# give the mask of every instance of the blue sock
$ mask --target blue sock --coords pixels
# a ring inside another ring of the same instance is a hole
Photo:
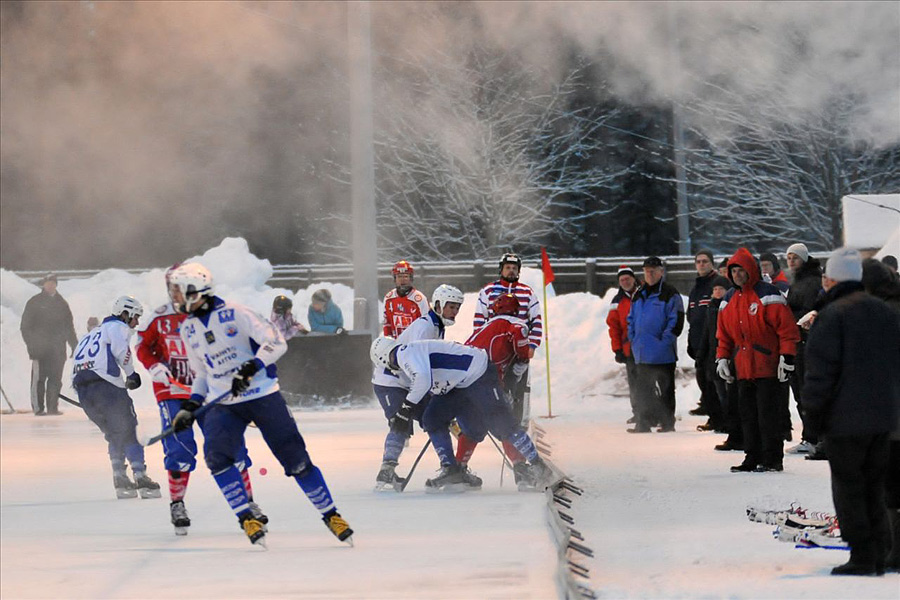
[[[305,471],[303,475],[294,475],[295,478],[301,488],[319,512],[323,515],[335,509],[335,507],[332,497],[321,472],[316,466],[312,466]]]
[[[404,448],[407,438],[390,430],[385,439],[384,445],[383,462],[397,462]]]
[[[243,512],[249,509],[249,501],[240,471],[233,465],[227,469],[219,473],[213,475],[225,498],[236,515],[240,515]]]
[[[510,441],[523,456],[527,459],[529,463],[533,463],[538,457],[537,451],[530,437],[523,430],[518,430],[508,437],[508,441]]]
[[[434,448],[439,457],[441,466],[453,466],[457,464],[452,444],[451,435],[447,429],[442,429],[428,434],[432,442]]]

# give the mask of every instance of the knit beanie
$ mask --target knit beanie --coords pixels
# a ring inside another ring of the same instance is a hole
[[[623,265],[618,268],[617,274],[617,278],[623,275],[629,275],[633,277],[635,276],[634,272],[629,266]]]
[[[792,253],[797,255],[804,263],[808,261],[809,257],[809,253],[807,248],[805,244],[801,243],[795,243],[788,247],[785,254]]]
[[[715,288],[716,287],[722,287],[726,289],[726,290],[732,288],[732,283],[725,277],[718,275],[713,278],[711,287]]]
[[[708,249],[702,249],[695,253],[695,258],[698,256],[703,255],[707,256],[709,259],[711,264],[715,264],[714,256],[712,251]]]
[[[765,252],[760,255],[760,262],[765,261],[770,262],[773,266],[777,274],[781,269],[780,264],[777,258],[774,253],[769,252]]]
[[[862,263],[861,256],[857,250],[845,247],[835,250],[830,256],[826,265],[826,276],[838,282],[849,281],[862,281]]]

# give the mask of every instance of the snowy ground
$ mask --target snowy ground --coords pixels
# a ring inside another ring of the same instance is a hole
[[[552,598],[558,594],[553,579],[556,557],[541,495],[518,493],[499,481],[500,458],[492,446],[479,447],[471,466],[486,480],[483,492],[449,497],[426,496],[421,485],[438,465],[430,450],[405,494],[373,494],[371,486],[380,458],[385,424],[378,408],[294,413],[316,461],[324,471],[341,510],[357,532],[355,549],[336,543],[292,481],[284,477],[256,431],[249,429],[248,444],[255,463],[251,470],[257,499],[271,518],[268,553],[249,545],[207,472],[198,468],[186,497],[194,524],[186,538],[176,538],[170,529],[167,500],[114,500],[103,438],[78,409],[63,404],[64,417],[2,416],[0,427],[0,597],[12,598]],[[799,550],[771,538],[771,526],[748,522],[743,511],[748,504],[783,507],[795,500],[813,510],[832,511],[827,463],[786,456],[784,474],[731,474],[727,468],[743,456],[711,450],[722,436],[694,430],[703,419],[686,415],[698,396],[689,371],[680,369],[676,433],[633,436],[624,432],[629,411],[622,368],[613,362],[604,321],[610,298],[573,294],[549,298],[553,419],[542,418],[547,412],[545,353],[542,347],[532,366],[532,414],[546,431],[555,461],[586,491],[571,510],[596,558],[582,562],[591,569],[591,587],[603,598],[899,598],[900,577],[834,579],[827,571],[847,558],[845,551]],[[291,293],[302,316],[311,290],[279,290],[264,285],[272,267],[249,254],[244,241],[231,239],[201,257],[219,282],[222,295],[266,312],[275,294]],[[28,362],[18,330],[21,309],[38,288],[0,269],[0,366],[3,387],[20,409],[28,406]],[[139,276],[110,270],[88,280],[60,282],[60,290],[72,306],[79,333],[88,315],[104,316],[116,295],[133,292],[151,309],[163,301],[162,268]],[[151,433],[159,429],[152,396],[146,385],[134,394],[142,431]],[[448,337],[462,341],[470,334],[474,295],[469,295]],[[159,446],[147,452],[151,475],[164,482]],[[418,433],[401,461],[401,473],[407,469],[425,438]],[[353,292],[344,286],[332,286],[338,305],[348,304]],[[527,270],[523,279],[539,288],[539,273]],[[680,338],[680,355],[684,357],[685,335]]]

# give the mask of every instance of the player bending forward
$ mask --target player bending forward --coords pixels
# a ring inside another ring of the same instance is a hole
[[[174,305],[171,301],[156,309],[150,322],[139,332],[136,352],[138,359],[150,372],[160,414],[162,429],[170,428],[174,417],[184,404],[190,402],[190,389],[193,380],[184,343],[181,338],[180,331],[186,315],[175,310]],[[184,502],[190,475],[196,466],[197,446],[191,426],[163,439],[164,465],[167,470],[170,495],[170,516],[176,535],[187,535],[187,529],[191,524]],[[263,524],[268,524],[268,518],[253,501],[253,494],[248,470],[252,463],[244,445],[239,450],[236,465],[240,472],[249,501],[250,509]],[[170,300],[172,293],[170,283],[171,273],[180,265],[176,265],[167,270],[165,278]],[[202,429],[204,420],[201,416],[199,423]]]
[[[434,478],[426,481],[426,492],[451,492],[464,491],[470,488],[465,472],[455,459],[449,429],[452,419],[456,419],[463,433],[477,442],[481,442],[489,431],[502,440],[510,442],[529,462],[530,477],[545,487],[553,473],[539,456],[531,439],[515,421],[504,399],[496,369],[490,364],[485,350],[442,340],[430,340],[401,344],[392,338],[380,337],[373,342],[370,352],[373,361],[394,371],[400,371],[412,382],[409,392],[393,422],[409,422],[417,404],[431,391],[432,398],[422,416],[422,424],[429,437],[440,460],[441,472]]]
[[[203,265],[187,262],[169,275],[174,308],[189,315],[181,326],[181,335],[194,376],[190,399],[172,420],[175,430],[190,428],[195,413],[207,396],[214,398],[228,396],[209,408],[203,417],[204,457],[208,467],[251,542],[264,545],[265,526],[253,513],[240,471],[235,465],[244,446],[244,433],[249,422],[256,424],[268,446],[284,468],[285,475],[294,478],[321,515],[328,529],[340,540],[352,544],[352,530],[338,512],[321,472],[311,461],[304,440],[279,391],[275,362],[286,350],[286,342],[271,323],[245,306],[226,302],[212,293],[212,275]]]
[[[83,409],[91,421],[97,425],[106,438],[117,498],[157,498],[161,497],[159,485],[147,476],[143,448],[136,439],[137,420],[132,400],[126,391],[139,388],[141,381],[139,374],[135,372],[129,341],[143,311],[142,305],[132,296],[122,296],[115,301],[111,315],[81,339],[75,351],[72,383]],[[134,476],[133,483],[126,474],[126,458],[131,465]]]
[[[395,373],[376,362],[374,368],[372,381],[375,394],[381,405],[390,427],[385,439],[382,463],[376,479],[375,490],[393,489],[398,492],[402,490],[404,479],[397,476],[395,470],[404,447],[413,433],[413,420],[421,422],[422,411],[427,407],[428,397],[418,403],[409,420],[398,421],[394,419],[408,393],[411,383],[407,377],[401,373]],[[464,299],[462,292],[455,287],[444,284],[437,287],[432,296],[433,309],[429,309],[425,315],[415,320],[404,329],[397,340],[401,343],[432,339],[444,339],[445,326],[452,326]],[[482,485],[479,479],[476,485]]]

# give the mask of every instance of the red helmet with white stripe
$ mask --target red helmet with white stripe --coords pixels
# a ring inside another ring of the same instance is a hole
[[[518,300],[514,294],[508,293],[498,296],[491,305],[491,310],[494,315],[512,315],[514,316],[518,314],[520,305]]]

